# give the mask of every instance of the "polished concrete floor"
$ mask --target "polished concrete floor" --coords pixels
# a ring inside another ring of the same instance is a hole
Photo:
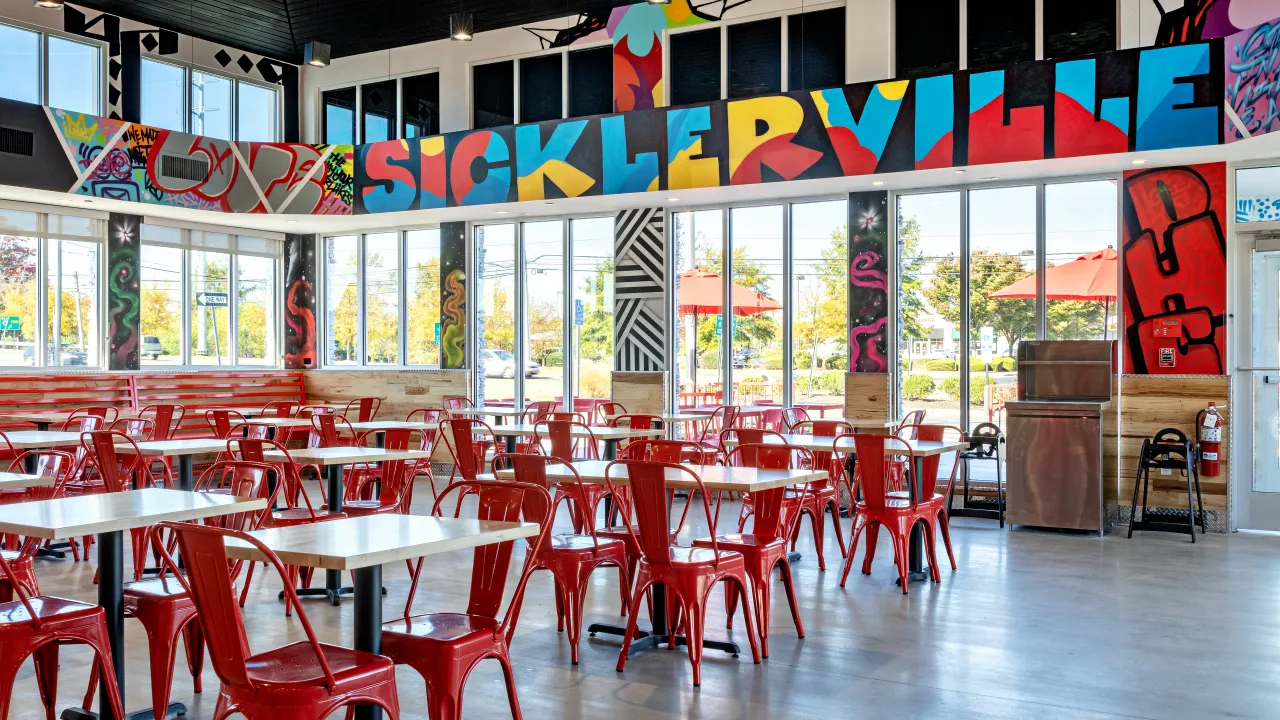
[[[761,665],[708,650],[701,688],[694,688],[684,651],[648,651],[631,659],[624,673],[614,672],[619,643],[613,638],[584,639],[580,666],[571,666],[566,638],[556,632],[550,576],[541,573],[531,583],[512,651],[525,718],[890,718],[1276,718],[1280,704],[1280,538],[1256,535],[1210,536],[1192,546],[1184,536],[1150,533],[1131,539],[997,529],[995,521],[956,519],[953,528],[959,571],[945,571],[940,585],[916,584],[905,597],[895,588],[890,546],[882,541],[871,577],[854,574],[845,589],[838,587],[839,550],[828,532],[826,572],[819,572],[806,520],[796,578],[807,638],[797,639],[779,587],[773,609],[771,656]],[[285,618],[277,597],[279,578],[257,576],[245,614],[251,645],[260,650],[304,638],[298,621]],[[432,557],[415,605],[415,612],[461,610],[466,605],[470,552]],[[507,699],[496,663],[488,661],[469,678],[464,705],[465,718],[507,718]],[[93,602],[92,564],[40,560],[37,569],[44,592]],[[145,631],[133,620],[126,622],[129,710],[150,707]],[[323,641],[350,646],[353,608],[311,601],[305,607]],[[204,693],[196,696],[180,658],[172,698],[188,704],[190,719],[211,718],[219,680],[207,666]],[[88,653],[68,648],[62,658],[59,710],[80,701],[88,666]],[[597,573],[588,597],[588,619],[614,621],[617,613],[617,571]],[[18,680],[10,718],[37,718],[43,715],[29,662]],[[397,676],[404,718],[426,718],[423,682],[404,667]],[[387,617],[401,613],[409,579],[402,563],[386,566]],[[716,592],[708,637],[725,637],[722,596]]]

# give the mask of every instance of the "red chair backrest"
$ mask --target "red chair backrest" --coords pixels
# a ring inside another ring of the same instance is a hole
[[[530,403],[526,408],[522,420],[523,423],[533,424],[544,418],[549,413],[553,412],[556,406],[555,401],[537,401]]]
[[[541,527],[526,556],[525,569],[498,631],[509,635],[519,611],[529,571],[535,566],[541,550],[550,540],[552,499],[545,486],[517,481],[493,480],[462,480],[452,484],[439,494],[431,515],[437,515],[442,502],[452,491],[466,488],[478,494],[477,520],[486,521],[511,522],[535,522]],[[474,557],[467,614],[496,618],[500,608],[512,555],[514,540],[476,547]],[[412,590],[404,615],[408,620],[412,597]]]
[[[61,496],[63,488],[75,463],[71,452],[42,449],[24,451],[15,458],[8,468],[9,472],[26,474],[25,463],[28,458],[35,458],[35,474],[45,477],[53,478],[53,485],[46,487],[34,487],[27,489],[31,500],[48,499]]]
[[[893,486],[893,479],[891,475],[892,464],[885,453],[885,443],[905,442],[897,435],[857,434],[854,437],[856,455],[857,475],[862,498],[867,507],[873,510],[880,510],[886,507],[887,494]],[[913,466],[914,454],[894,455],[895,460],[906,460],[909,467]]]
[[[316,414],[311,417],[314,434],[319,442],[318,447],[337,447],[343,444],[343,437],[344,430],[353,445],[357,437],[356,433],[345,416],[332,414]]]
[[[740,407],[723,405],[718,407],[709,415],[708,420],[704,426],[701,441],[717,440],[721,432],[736,425],[740,411]]]
[[[237,411],[225,409],[210,409],[205,412],[206,423],[217,439],[226,439],[231,436],[233,428],[247,422],[246,418]]]
[[[782,419],[784,424],[789,430],[794,427],[797,423],[808,421],[810,417],[806,409],[798,407],[784,408],[782,414]]]
[[[265,404],[261,417],[291,418],[296,412],[300,405],[297,401],[276,401]]]
[[[446,410],[455,410],[475,407],[470,399],[464,396],[451,396],[444,399],[445,407]]]
[[[548,466],[555,465],[564,466],[576,481],[561,482],[561,486],[568,486],[569,493],[573,496],[579,508],[589,507],[579,473],[570,463],[556,457],[523,453],[513,454],[502,453],[494,457],[494,468],[511,468],[516,481],[543,487],[550,491],[554,485],[547,472]],[[586,522],[584,527],[596,546],[598,546],[593,522]],[[530,515],[530,510],[537,510],[526,506],[526,516],[530,521],[543,522],[543,517]],[[549,534],[543,539],[542,552],[549,552],[551,548],[551,538]]]
[[[772,444],[744,444],[733,448],[726,457],[726,465],[733,467],[752,467],[762,469],[796,469],[813,467],[813,455],[808,449]],[[751,532],[756,536],[767,539],[791,538],[792,523],[798,522],[799,512],[790,518],[786,517],[784,503],[762,503],[753,503],[754,513],[754,525]]]
[[[112,423],[107,429],[112,431],[121,432],[136,438],[147,440],[154,439],[150,437],[154,430],[154,425],[150,419],[144,418],[123,418]]]
[[[649,414],[622,414],[614,416],[608,423],[608,427],[618,427],[636,429],[641,430],[654,429],[661,430],[664,426],[664,422],[660,416]]]
[[[907,413],[903,418],[897,429],[896,433],[900,436],[907,439],[916,439],[914,426],[922,424],[925,416],[925,410],[919,409]]]
[[[142,417],[150,417],[153,423],[149,440],[171,440],[175,431],[181,424],[185,416],[185,407],[181,405],[163,404],[146,406],[139,414]]]
[[[493,430],[483,421],[467,418],[448,418],[440,422],[440,434],[458,469],[459,474],[466,480],[475,481],[478,475],[483,472],[484,458],[478,456],[478,448],[475,438],[476,433],[486,433],[490,438],[494,438]]]
[[[62,425],[61,430],[65,432],[88,432],[103,428],[107,424],[103,418],[96,415],[82,415],[74,417],[69,417]]]
[[[603,402],[596,405],[596,412],[599,422],[609,424],[613,417],[627,414],[627,409],[623,404],[615,402]]]
[[[376,397],[362,397],[348,403],[343,413],[344,416],[350,416],[354,409],[357,416],[357,422],[371,422],[375,417],[380,407],[381,399]]]
[[[578,447],[585,447],[585,455],[592,458],[596,456],[596,443],[594,433],[589,426],[581,422],[561,420],[543,420],[535,425],[532,443],[535,448],[541,447],[541,443],[544,437],[550,440],[550,456],[567,461],[574,461]],[[587,438],[573,438],[572,433],[575,429],[586,433]]]
[[[622,517],[629,532],[638,544],[648,563],[653,566],[670,567],[670,513],[667,501],[667,476],[669,472],[681,474],[694,481],[700,494],[709,528],[714,526],[708,493],[700,477],[688,466],[670,463],[629,460],[619,460],[610,463],[606,470],[606,483],[612,496],[620,496],[611,480],[620,476],[619,469],[625,468],[631,500],[630,505],[635,515],[638,531],[632,526],[625,512]],[[711,539],[712,549],[718,552],[718,544],[713,534]]]
[[[965,434],[959,427],[937,424],[907,426],[905,429],[914,432],[916,440],[922,442],[935,442],[944,441],[947,430],[952,430],[958,435],[960,440],[965,440]],[[935,455],[924,456],[922,463],[924,484],[922,488],[922,499],[930,499],[937,490],[938,472],[943,455]],[[950,478],[954,481],[959,461],[957,449],[957,456],[953,461]]]
[[[123,433],[109,430],[97,430],[81,434],[81,446],[94,464],[108,492],[121,492],[125,490],[126,481],[132,481],[131,475],[137,470],[142,456],[136,450],[136,443],[128,436]],[[135,453],[125,455],[123,461],[116,449],[117,444],[131,444],[135,449]]]
[[[632,442],[620,450],[620,459],[643,460],[656,462],[706,464],[706,449],[693,441],[644,439]]]

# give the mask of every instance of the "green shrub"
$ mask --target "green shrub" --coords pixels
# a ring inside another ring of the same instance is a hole
[[[959,377],[949,377],[941,380],[938,387],[951,401],[958,401],[960,396],[960,390],[961,386]]]
[[[901,391],[904,399],[915,401],[925,399],[935,391],[935,385],[934,380],[930,376],[923,374],[911,374],[903,382]]]
[[[984,389],[987,378],[984,376],[974,376],[970,378],[970,404],[976,406],[982,406],[984,403]],[[994,385],[995,383],[989,383]]]
[[[843,395],[845,390],[845,373],[841,371],[823,371],[817,378],[815,383],[818,388],[823,391],[835,395]]]
[[[980,358],[971,358],[969,362],[969,368],[971,372],[982,372],[986,370],[987,364]],[[996,369],[995,359],[993,358],[991,366],[993,371]]]
[[[1001,357],[993,358],[993,367],[998,367],[999,370],[1003,372],[1007,372],[1016,370],[1016,360],[1012,357],[1005,356]]]
[[[951,359],[933,359],[925,361],[925,370],[937,372],[942,371],[954,371],[958,370],[958,365],[956,361]]]
[[[844,355],[828,358],[827,358],[824,363],[826,369],[843,371],[847,370],[848,364],[848,358]]]
[[[713,351],[702,354],[699,359],[699,367],[709,369],[719,369],[720,356],[718,352]]]
[[[550,351],[544,355],[541,364],[547,367],[562,367],[564,364],[564,360],[563,353],[559,351]]]

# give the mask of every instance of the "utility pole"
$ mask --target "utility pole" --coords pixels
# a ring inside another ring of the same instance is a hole
[[[81,304],[81,291],[78,274],[78,271],[74,271],[73,274],[75,289],[75,306],[78,346],[79,351],[85,352],[85,342]]]

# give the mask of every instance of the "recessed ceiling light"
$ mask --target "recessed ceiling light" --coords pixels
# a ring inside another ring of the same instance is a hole
[[[880,186],[884,185],[884,181],[877,180],[870,183],[874,186]]]
[[[648,4],[656,5],[671,4],[671,0],[647,0]]]
[[[997,180],[1000,179],[996,176],[988,176],[990,177],[985,177],[979,179],[984,182]]]
[[[505,210],[496,210],[495,213],[496,214],[502,215],[509,214],[509,211]]]
[[[291,219],[286,221],[288,225],[289,224],[296,224],[297,222],[297,220],[296,220]]]
[[[548,201],[543,203],[546,206],[551,206],[555,203]]]
[[[474,27],[473,13],[460,12],[450,14],[450,38],[455,41],[470,41],[473,39]]]
[[[678,202],[680,199],[677,197],[670,197],[666,198],[667,202]]]
[[[1146,164],[1146,160],[1142,159],[1138,158],[1140,159],[1133,159],[1130,164],[1137,165],[1142,165]]]
[[[86,199],[83,201],[87,204],[89,204],[93,203],[93,201],[92,199]]]
[[[954,174],[961,175],[966,173],[966,170],[962,169],[958,169],[954,171]]]
[[[61,0],[34,0],[34,6],[37,7],[49,9],[62,9],[65,3]]]

